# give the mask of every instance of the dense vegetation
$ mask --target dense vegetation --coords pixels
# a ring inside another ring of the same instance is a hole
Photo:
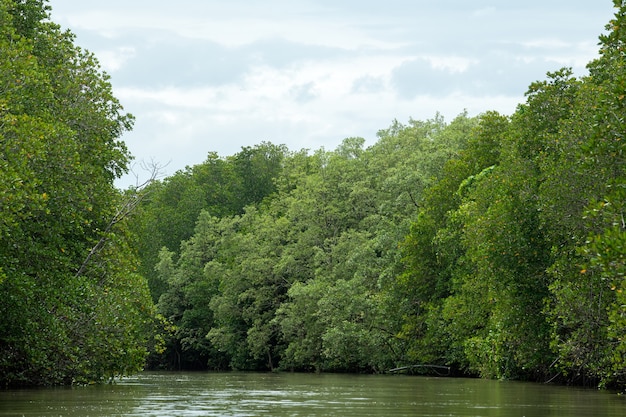
[[[154,308],[145,279],[136,273],[137,260],[124,219],[126,201],[112,182],[126,170],[130,155],[118,137],[132,126],[132,117],[126,114],[111,92],[111,86],[92,55],[73,45],[73,36],[49,21],[43,1],[0,0],[0,205],[2,212],[0,219],[0,386],[30,384],[62,384],[97,381],[140,370],[144,364]]]
[[[626,387],[626,231],[625,208],[626,4],[616,0],[616,16],[600,39],[600,56],[588,65],[589,75],[576,79],[567,67],[548,74],[547,79],[531,84],[526,99],[510,117],[490,111],[473,118],[463,113],[449,123],[437,114],[432,120],[397,122],[378,133],[378,142],[365,149],[363,138],[346,138],[335,150],[295,151],[265,142],[224,158],[210,152],[206,161],[146,187],[148,197],[133,216],[108,227],[124,200],[111,181],[125,169],[129,157],[117,137],[131,126],[92,57],[71,46],[71,36],[42,19],[39,2],[0,1],[3,37],[1,62],[0,97],[1,172],[0,287],[3,297],[0,342],[0,369],[5,381],[63,382],[96,379],[132,371],[144,363],[148,325],[158,324],[156,340],[147,364],[155,368],[378,372],[406,364],[448,365],[463,375]],[[155,322],[146,282],[160,319]],[[104,237],[94,260],[87,256]]]

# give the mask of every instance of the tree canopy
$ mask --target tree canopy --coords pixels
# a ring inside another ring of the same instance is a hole
[[[195,184],[202,178],[192,171],[227,169],[234,176],[183,190],[243,190],[243,194],[229,193],[226,204],[199,203],[194,209],[195,229],[187,222],[185,239],[152,248],[154,293],[159,311],[175,326],[168,339],[170,354],[152,360],[166,367],[195,367],[200,357],[205,369],[229,369],[378,372],[397,366],[417,363],[450,366],[462,374],[487,377],[592,384],[623,388],[625,379],[623,273],[624,259],[622,106],[625,92],[623,80],[624,6],[616,1],[616,16],[600,39],[600,57],[588,64],[589,74],[577,79],[568,68],[558,69],[530,85],[525,100],[510,117],[490,111],[472,118],[463,113],[448,124],[439,114],[429,121],[396,122],[379,132],[378,141],[366,149],[362,138],[347,138],[334,150],[290,152],[282,148],[276,165],[265,162],[251,165],[250,148],[231,158],[209,157],[207,162],[177,175],[162,184],[162,195],[182,176]],[[145,213],[149,220],[163,211],[157,197]],[[240,187],[253,178],[272,180],[246,189]],[[242,157],[246,157],[245,171],[236,167]],[[237,206],[230,213],[216,209]]]
[[[448,366],[458,375],[582,384],[626,390],[626,254],[624,134],[626,4],[615,0],[616,14],[600,38],[599,57],[588,64],[589,74],[576,78],[569,68],[556,69],[530,85],[524,100],[510,116],[491,111],[471,117],[465,112],[448,122],[438,112],[429,120],[393,121],[368,148],[361,137],[346,138],[333,150],[291,150],[265,141],[227,157],[208,152],[206,161],[148,185],[132,217],[125,208],[139,190],[116,191],[112,181],[126,170],[130,157],[120,137],[133,123],[112,94],[109,80],[92,55],[74,46],[72,35],[49,22],[45,2],[0,0],[0,205],[0,293],[0,372],[3,384],[88,382],[129,373],[144,367],[167,369],[209,369],[374,372],[415,364]]]
[[[153,314],[146,281],[136,273],[137,263],[124,224],[111,227],[124,196],[113,186],[113,180],[125,172],[130,156],[119,136],[131,127],[133,119],[113,96],[107,75],[102,72],[94,56],[75,46],[73,35],[49,21],[45,2],[0,0],[0,205],[2,209],[0,230],[0,385],[65,383],[97,381],[141,369],[145,360],[149,323]]]

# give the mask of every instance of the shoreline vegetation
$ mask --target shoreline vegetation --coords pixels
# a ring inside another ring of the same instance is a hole
[[[363,138],[347,138],[334,150],[293,150],[266,141],[226,157],[209,152],[206,161],[157,181],[158,166],[143,186],[119,191],[113,182],[127,171],[132,158],[120,137],[133,126],[133,116],[124,112],[95,56],[74,45],[74,36],[51,21],[46,0],[0,0],[0,376],[1,387],[99,383],[147,369],[381,373],[423,366],[456,375],[590,386],[626,391],[626,2],[615,0],[616,15],[599,38],[599,57],[588,64],[589,75],[577,79],[568,68],[558,69],[530,85],[525,100],[510,117],[491,111],[472,117],[464,112],[448,123],[438,114],[428,120],[396,121],[378,132],[378,141],[365,149]]]

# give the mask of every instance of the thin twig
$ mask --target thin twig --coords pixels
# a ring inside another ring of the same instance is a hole
[[[117,210],[105,229],[100,239],[91,249],[75,274],[75,278],[81,276],[85,271],[93,256],[100,252],[109,238],[109,234],[115,225],[123,220],[135,211],[137,207],[146,197],[149,193],[145,189],[161,174],[162,167],[152,162],[150,166],[150,178],[132,189],[132,194],[128,195],[123,203]],[[143,165],[147,168],[149,166]]]

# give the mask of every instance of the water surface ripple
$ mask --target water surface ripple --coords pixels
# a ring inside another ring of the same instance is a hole
[[[626,417],[626,399],[615,394],[600,391],[538,384],[470,379],[437,378],[396,375],[373,375],[225,373],[168,373],[146,372],[111,385],[67,388],[0,391],[0,416],[75,417],[132,416],[136,417],[169,416],[230,416],[234,417],[271,416],[386,416],[463,416],[482,417],[497,416]]]

